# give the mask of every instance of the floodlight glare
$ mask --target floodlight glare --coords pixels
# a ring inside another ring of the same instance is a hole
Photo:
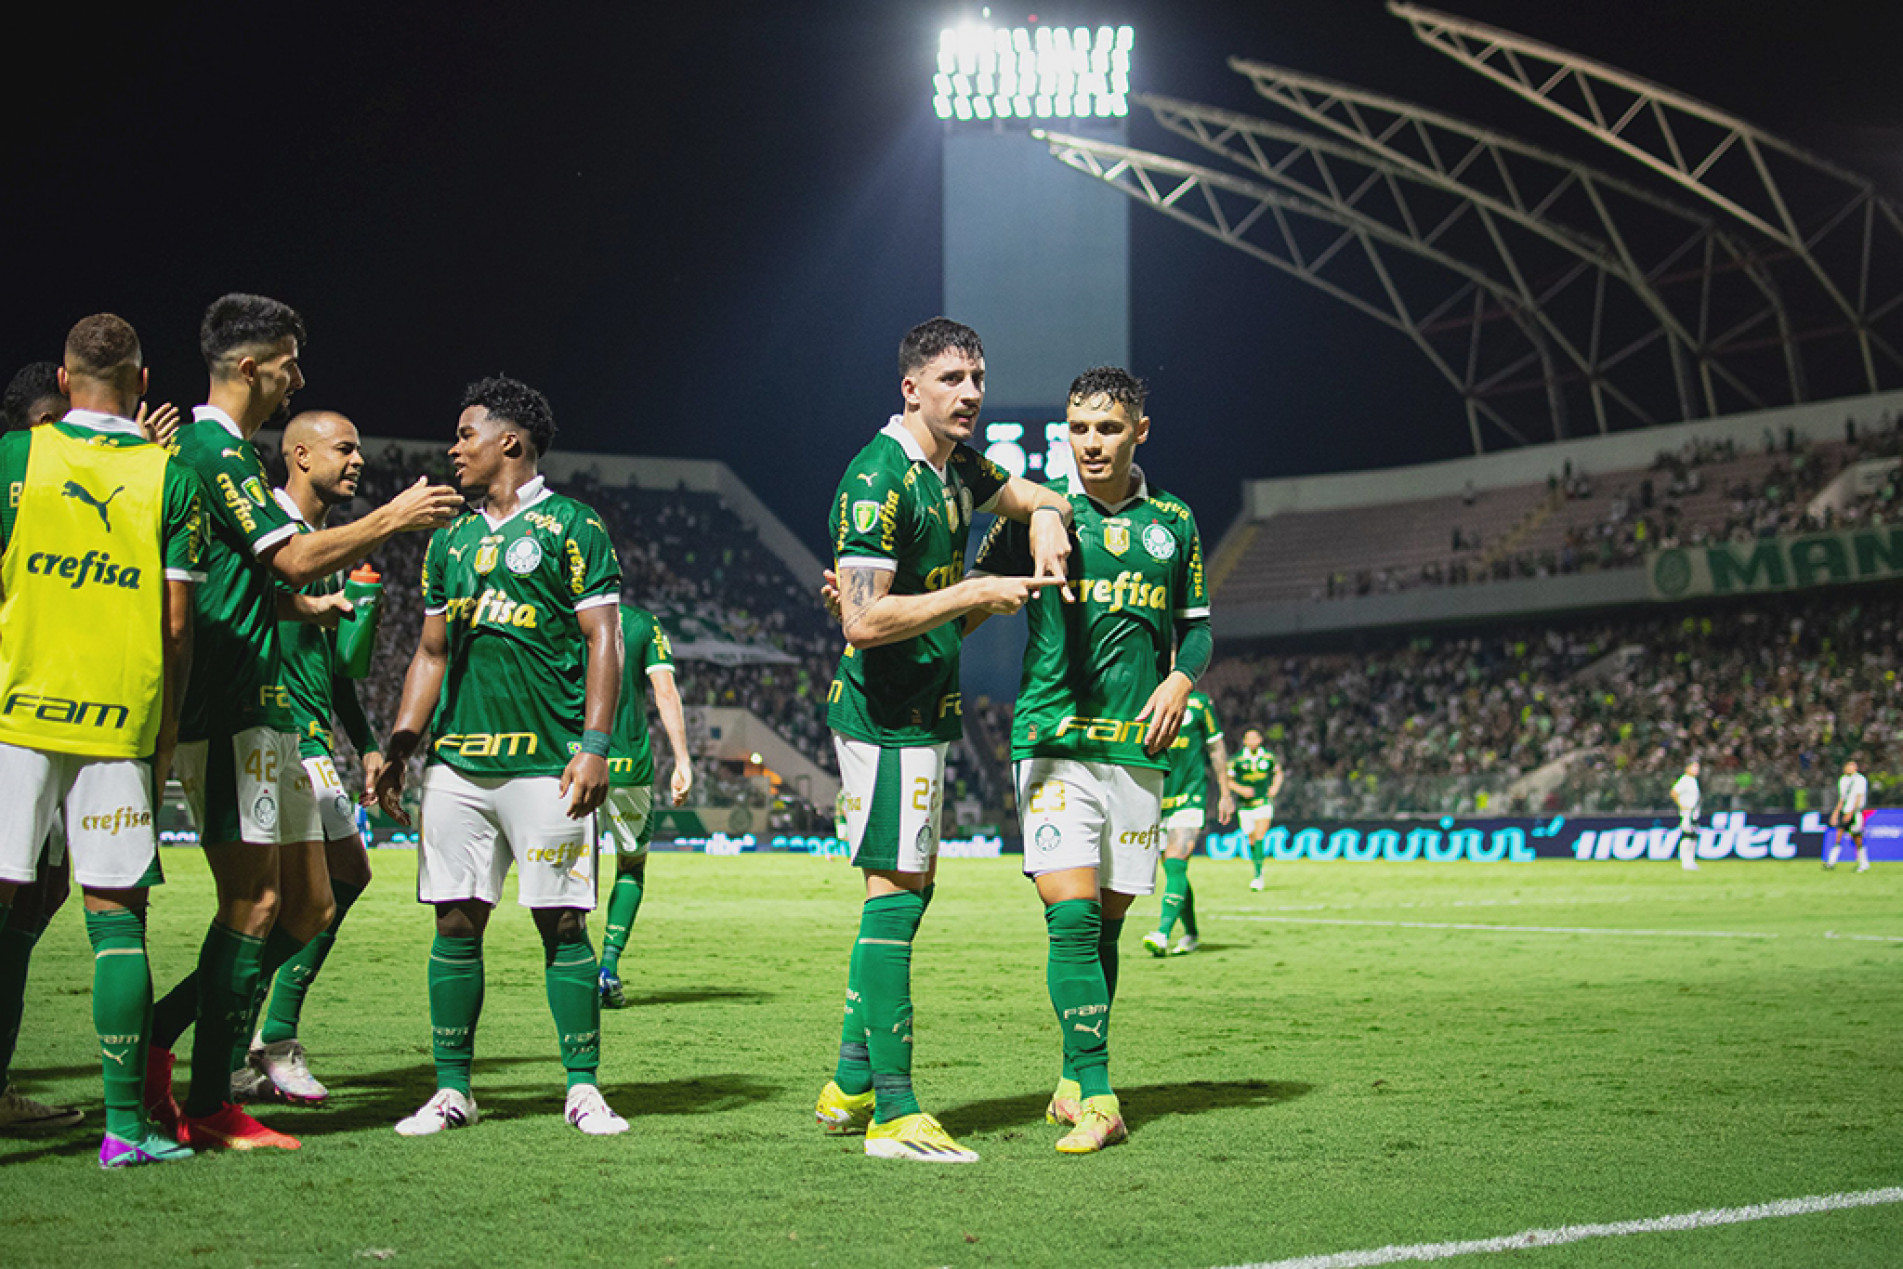
[[[1132,27],[997,27],[969,24],[941,30],[933,80],[933,107],[939,117],[965,120],[1118,117],[1128,114],[1129,75],[1134,36]]]

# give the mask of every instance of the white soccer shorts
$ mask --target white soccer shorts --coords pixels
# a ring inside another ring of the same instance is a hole
[[[359,835],[355,804],[344,787],[331,758],[327,756],[302,758],[302,764],[310,782],[319,813],[323,836],[325,841],[346,841]]]
[[[1024,841],[1024,872],[1031,877],[1074,868],[1097,868],[1100,888],[1127,895],[1148,895],[1154,891],[1154,876],[1163,836],[1160,806],[1165,772],[1153,769],[1048,757],[1033,757],[1016,763],[1019,817]]]
[[[1272,803],[1266,803],[1259,807],[1238,809],[1237,813],[1240,827],[1248,835],[1253,838],[1258,827],[1265,832],[1272,825],[1274,810]]]
[[[63,810],[66,848],[72,855],[74,876],[82,886],[105,889],[134,888],[160,881],[149,764],[139,760],[87,758],[0,743],[0,805],[8,808],[0,817],[0,879],[22,885],[34,882],[41,854]]]
[[[653,827],[652,807],[653,799],[653,785],[611,788],[606,800],[596,815],[597,840],[624,857],[637,857],[648,853]]]
[[[298,735],[256,726],[229,736],[179,744],[172,767],[184,790],[189,809],[204,843],[237,841],[258,846],[324,841],[325,827],[312,781],[299,754],[300,742]]]
[[[1166,832],[1185,830],[1202,830],[1206,824],[1206,815],[1205,808],[1198,806],[1186,806],[1169,813],[1162,821],[1162,826]]]
[[[587,830],[587,819],[570,819],[558,776],[500,778],[470,777],[440,763],[427,766],[422,782],[420,842],[418,852],[418,901],[436,903],[474,899],[493,906],[500,902],[504,880],[513,864],[519,866],[519,902],[522,907],[591,910],[595,907],[595,861]]]
[[[892,749],[834,734],[834,742],[841,774],[848,842],[852,864],[860,868],[916,873],[929,872],[938,849],[947,744]]]

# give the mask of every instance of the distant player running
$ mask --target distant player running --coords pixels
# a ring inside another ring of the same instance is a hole
[[[586,930],[586,913],[595,907],[595,860],[586,825],[611,787],[608,763],[623,661],[617,608],[621,579],[612,541],[598,515],[583,503],[549,491],[538,469],[557,431],[547,398],[523,383],[500,377],[478,381],[466,390],[451,455],[461,486],[483,505],[432,536],[424,561],[424,622],[375,790],[386,813],[408,822],[400,800],[406,767],[428,729],[432,741],[422,787],[417,893],[435,911],[435,938],[428,960],[429,1008],[438,1090],[419,1110],[396,1125],[398,1134],[418,1137],[478,1122],[470,1072],[484,993],[483,937],[511,865],[519,869],[519,904],[530,909],[545,952],[545,987],[567,1083],[564,1117],[586,1135],[612,1135],[628,1129],[599,1092],[600,1008],[597,961]]]
[[[1679,856],[1682,868],[1687,871],[1699,870],[1696,855],[1698,832],[1696,825],[1701,799],[1699,783],[1700,764],[1698,759],[1694,758],[1687,763],[1681,776],[1672,787],[1670,795],[1678,810],[1680,819],[1677,831]]]
[[[1188,878],[1189,863],[1206,823],[1206,799],[1210,772],[1219,791],[1218,823],[1227,824],[1236,814],[1226,775],[1228,760],[1223,734],[1209,696],[1197,690],[1189,695],[1180,729],[1168,752],[1169,764],[1161,805],[1166,839],[1164,860],[1165,888],[1160,903],[1159,928],[1144,936],[1143,945],[1154,957],[1195,952],[1199,943],[1192,888]],[[1184,926],[1183,935],[1172,950],[1168,940],[1179,918]]]
[[[1259,729],[1251,728],[1243,733],[1243,748],[1228,764],[1227,781],[1236,798],[1240,825],[1248,836],[1248,849],[1254,873],[1249,889],[1258,892],[1264,889],[1263,868],[1266,854],[1265,840],[1273,821],[1274,800],[1283,785],[1284,771],[1274,755],[1264,747],[1264,735]]]
[[[1047,924],[1047,988],[1060,1030],[1063,1067],[1046,1118],[1071,1128],[1055,1145],[1063,1153],[1091,1153],[1126,1139],[1127,1133],[1109,1078],[1109,1027],[1118,978],[1120,934],[1131,902],[1152,892],[1162,836],[1162,800],[1169,760],[1195,680],[1208,665],[1212,646],[1201,544],[1188,506],[1151,486],[1133,459],[1150,432],[1143,383],[1119,367],[1095,367],[1071,384],[1065,410],[1076,475],[1051,482],[1072,503],[1075,540],[1069,569],[1075,600],[1047,590],[1026,604],[1029,631],[1011,735],[1026,874],[1034,879]],[[1031,564],[1026,533],[1006,520],[996,523],[974,564],[979,573],[1026,575]]]
[[[681,699],[676,683],[670,640],[660,622],[648,611],[622,602],[618,611],[623,635],[625,666],[609,762],[610,790],[595,822],[610,838],[618,856],[615,878],[608,902],[599,975],[599,991],[604,1008],[624,1008],[626,1000],[618,969],[644,896],[646,867],[653,833],[654,764],[646,708],[646,683],[651,680],[655,703],[675,762],[669,783],[671,805],[683,806],[694,783]]]
[[[1015,613],[1040,586],[1061,584],[1068,551],[1069,501],[999,469],[968,445],[984,397],[985,354],[975,330],[937,317],[907,332],[898,350],[904,413],[894,417],[851,462],[834,494],[829,529],[834,544],[841,626],[848,645],[830,689],[828,716],[840,765],[852,861],[865,875],[865,900],[850,964],[838,1065],[817,1099],[815,1118],[829,1134],[864,1133],[869,1156],[932,1162],[968,1162],[977,1159],[921,1110],[912,1085],[911,947],[933,890],[947,746],[963,734],[958,673],[962,618],[969,612]],[[964,579],[965,552],[972,514],[980,509],[1030,524],[1035,577]]]
[[[197,479],[142,437],[132,415],[148,380],[137,335],[123,319],[102,313],[79,321],[68,336],[60,381],[72,406],[62,421],[0,438],[0,700],[0,910],[3,933],[17,886],[34,881],[55,813],[63,810],[75,874],[83,890],[87,932],[93,949],[92,1009],[104,1077],[105,1130],[98,1161],[109,1168],[181,1159],[193,1153],[147,1122],[141,1087],[153,996],[145,941],[148,889],[160,881],[153,789],[164,782],[177,738],[177,713],[191,650],[191,587],[197,583],[204,528]]]
[[[304,1000],[331,951],[343,920],[371,879],[369,858],[356,821],[354,800],[345,792],[334,763],[333,715],[341,723],[362,764],[367,788],[383,763],[353,681],[341,672],[335,631],[302,621],[280,621],[281,676],[299,738],[299,754],[317,802],[335,911],[332,922],[286,962],[272,980],[261,980],[260,991],[270,990],[270,1003],[249,1053],[247,1065],[233,1074],[233,1101],[246,1101],[274,1095],[292,1103],[321,1104],[329,1092],[310,1072],[299,1031]],[[273,497],[301,533],[325,529],[332,510],[353,500],[365,458],[356,426],[342,414],[306,411],[292,419],[283,430],[280,447],[287,467],[287,486],[273,491]],[[302,593],[315,598],[342,592],[343,579],[334,573],[306,586]]]
[[[1836,800],[1830,816],[1830,824],[1838,830],[1832,842],[1823,867],[1833,869],[1840,854],[1844,836],[1848,835],[1853,839],[1858,863],[1857,872],[1866,872],[1870,868],[1864,837],[1864,820],[1868,810],[1868,780],[1860,773],[1858,763],[1853,759],[1846,762],[1837,785]]]

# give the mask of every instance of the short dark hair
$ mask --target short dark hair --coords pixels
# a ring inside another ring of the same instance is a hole
[[[110,313],[99,313],[83,318],[70,329],[64,345],[65,367],[69,373],[103,378],[128,367],[136,370],[143,364],[140,341],[134,328],[122,318]]]
[[[307,342],[306,328],[300,315],[288,305],[264,296],[234,293],[216,299],[207,310],[200,327],[200,349],[208,369],[217,374],[222,365],[244,351],[274,344],[288,336],[294,338],[301,349]]]
[[[491,376],[470,384],[463,395],[461,409],[479,406],[485,408],[492,418],[505,421],[526,432],[538,458],[550,452],[557,429],[550,404],[541,392],[517,380],[503,376]]]
[[[1148,391],[1148,385],[1121,367],[1104,365],[1089,368],[1077,377],[1070,386],[1067,400],[1083,404],[1099,396],[1106,396],[1114,403],[1130,406],[1137,418],[1142,418]]]
[[[982,360],[985,354],[980,336],[970,327],[941,316],[919,324],[906,333],[899,348],[899,369],[902,377],[908,377],[916,370],[948,351],[961,351],[973,360]]]
[[[63,398],[58,381],[59,366],[52,362],[40,361],[27,364],[16,373],[5,390],[3,410],[5,431],[26,430],[38,421],[32,414],[33,406],[47,398]]]

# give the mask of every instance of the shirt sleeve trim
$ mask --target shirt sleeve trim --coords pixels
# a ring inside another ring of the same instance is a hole
[[[171,581],[181,581],[196,584],[205,582],[207,574],[184,569],[168,568],[163,570],[165,579]]]
[[[1210,617],[1211,613],[1211,608],[1207,606],[1196,608],[1175,610],[1175,616],[1182,619],[1193,620]]]
[[[646,668],[645,673],[650,676],[665,673],[672,675],[675,671],[675,666],[671,664],[661,664],[657,663]]]
[[[896,560],[879,557],[855,557],[840,557],[837,562],[837,569],[856,568],[867,568],[882,571],[896,572],[897,564]]]
[[[426,606],[423,611],[424,616],[440,616],[446,613],[447,609],[447,604],[439,606],[433,607]]]
[[[274,545],[295,536],[298,531],[295,524],[288,523],[250,542],[250,549],[253,556],[262,560],[264,552]]]
[[[620,603],[620,597],[618,592],[593,596],[576,601],[573,611],[577,612]]]

